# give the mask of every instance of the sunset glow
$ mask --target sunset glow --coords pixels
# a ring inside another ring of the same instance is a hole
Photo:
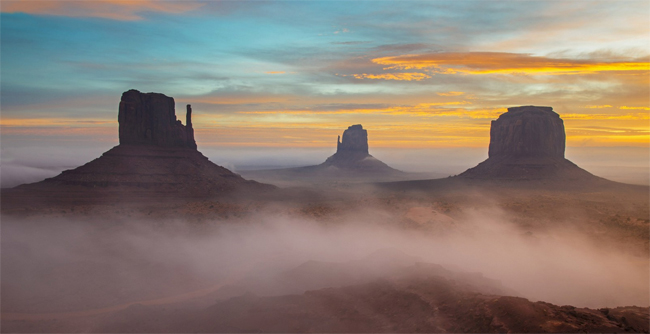
[[[91,141],[100,127],[107,133],[115,130],[120,93],[132,88],[147,92],[160,92],[175,98],[178,118],[184,120],[185,104],[192,104],[199,146],[326,147],[350,124],[362,124],[368,129],[372,147],[484,147],[489,140],[489,125],[509,107],[524,105],[552,106],[565,121],[568,146],[648,146],[650,141],[650,54],[649,3],[635,0],[626,3],[577,1],[568,3],[540,1],[512,2],[299,2],[107,1],[2,1],[2,135],[5,140],[18,133],[46,134],[64,129],[84,141]]]

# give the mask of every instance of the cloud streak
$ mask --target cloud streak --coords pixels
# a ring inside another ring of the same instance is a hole
[[[407,70],[412,69],[429,70],[434,73],[457,74],[516,74],[539,75],[557,75],[580,74],[617,71],[650,71],[650,60],[646,58],[623,61],[606,61],[575,59],[565,59],[534,56],[526,54],[495,52],[467,52],[463,53],[447,52],[446,53],[418,54],[383,57],[372,59],[373,63],[384,66],[384,69],[392,69]]]
[[[204,5],[196,1],[168,1],[146,0],[104,0],[82,1],[59,1],[55,0],[45,1],[17,0],[10,0],[8,1],[3,1],[1,9],[3,13],[24,13],[38,15],[46,15],[76,17],[91,17],[125,21],[141,20],[144,18],[143,14],[149,12],[158,12],[170,14],[178,14],[196,10]]]

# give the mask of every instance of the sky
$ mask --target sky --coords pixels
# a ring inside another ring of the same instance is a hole
[[[2,148],[5,159],[17,148],[84,146],[102,152],[117,144],[117,114],[120,95],[129,89],[163,93],[176,99],[178,119],[184,120],[184,104],[192,104],[194,125],[199,149],[245,149],[335,148],[336,137],[351,124],[362,124],[369,132],[370,148],[414,149],[488,148],[490,122],[509,107],[524,105],[551,106],[565,121],[568,147],[630,147],[648,150],[650,139],[650,1],[197,1],[113,0],[99,1],[1,1],[0,6],[0,89]]]

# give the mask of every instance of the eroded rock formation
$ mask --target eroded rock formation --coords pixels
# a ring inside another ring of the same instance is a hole
[[[124,194],[131,194],[133,190],[152,191],[157,194],[168,193],[175,194],[182,193],[189,196],[209,196],[229,191],[243,189],[273,189],[273,186],[245,180],[241,176],[211,162],[197,150],[191,118],[192,114],[191,106],[187,104],[186,125],[182,125],[176,118],[173,98],[157,93],[142,93],[136,90],[130,90],[122,94],[119,106],[119,134],[120,144],[106,152],[100,157],[80,167],[62,172],[60,175],[34,184],[19,186],[28,189],[48,189],[55,192],[61,189],[68,191],[82,191],[86,189],[95,189],[110,188],[117,191],[124,190]]]
[[[566,139],[562,118],[550,107],[522,106],[510,108],[496,120],[491,123],[489,152],[487,160],[461,174],[460,177],[471,178],[496,179],[581,179],[595,178],[593,175],[575,165],[564,157]]]
[[[523,106],[508,108],[508,112],[499,116],[497,120],[492,121],[490,134],[489,157],[553,157],[564,158],[565,144],[565,133],[563,121],[550,107]]]
[[[136,90],[130,90],[122,94],[118,115],[120,144],[153,145],[164,147],[180,147],[197,148],[191,122],[191,106],[187,106],[187,117],[185,127],[180,120],[176,120],[174,99],[163,94],[155,93],[142,93]]]
[[[343,151],[361,152],[368,154],[368,139],[367,130],[363,129],[362,125],[359,124],[350,126],[343,134],[342,141],[340,135],[337,142],[337,153]]]
[[[352,171],[376,173],[392,173],[399,172],[369,154],[368,143],[368,137],[367,130],[363,129],[362,125],[358,124],[347,127],[349,128],[344,131],[342,139],[340,135],[337,141],[337,152],[328,158],[324,163],[318,166],[325,167],[333,167],[348,171]]]

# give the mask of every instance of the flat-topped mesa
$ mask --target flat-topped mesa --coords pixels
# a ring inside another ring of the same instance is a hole
[[[142,93],[136,90],[130,90],[123,93],[120,101],[118,118],[119,126],[119,138],[120,144],[153,145],[164,147],[183,147],[197,149],[191,121],[191,106],[187,105],[186,126],[176,119],[174,99],[163,94],[157,93]]]
[[[497,120],[492,121],[490,133],[489,157],[553,157],[564,158],[565,146],[565,132],[563,122],[559,115],[553,111],[552,107],[522,106],[509,108],[507,112],[499,116]]]
[[[367,130],[363,129],[362,125],[358,124],[347,127],[349,128],[344,131],[342,138],[342,142],[340,135],[337,142],[337,153],[344,151],[360,152],[368,154],[368,137]]]
[[[594,176],[580,168],[564,157],[566,139],[563,121],[560,117],[551,107],[523,106],[510,108],[496,120],[492,121],[491,125],[488,158],[475,167],[471,168],[459,175],[465,178],[534,180],[532,179],[583,180],[595,180]]]

